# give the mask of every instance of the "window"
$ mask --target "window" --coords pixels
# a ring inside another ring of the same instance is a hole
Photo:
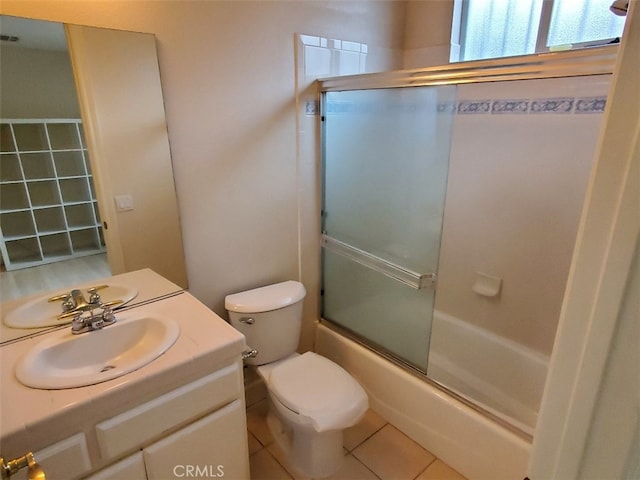
[[[616,15],[610,9],[612,0],[455,0],[454,21],[452,39],[451,61],[459,61],[520,55],[559,49],[564,49],[606,43],[621,36],[624,25],[625,17]]]

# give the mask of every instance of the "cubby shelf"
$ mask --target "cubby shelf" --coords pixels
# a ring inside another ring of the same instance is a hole
[[[5,269],[13,270],[106,251],[94,193],[92,177],[80,119],[6,119],[0,121],[0,248]]]

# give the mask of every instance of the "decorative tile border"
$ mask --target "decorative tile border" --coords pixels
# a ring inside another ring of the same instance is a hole
[[[607,96],[598,96],[596,97],[562,97],[527,99],[472,100],[462,100],[457,103],[457,114],[474,114],[479,113],[502,114],[568,114],[603,113],[606,105]],[[490,112],[487,108],[487,103],[491,104]]]
[[[585,113],[603,113],[605,109],[606,105],[606,97],[591,97],[589,98],[583,98],[577,99],[575,108],[575,112],[580,114]]]
[[[571,113],[575,100],[574,98],[549,98],[545,99],[537,99],[532,101],[531,106],[531,113]]]
[[[326,105],[327,114],[360,113],[387,113],[417,111],[424,109],[430,111],[435,109],[438,113],[447,114],[475,115],[484,114],[536,114],[575,114],[604,113],[607,96],[596,96],[594,97],[561,97],[526,99],[493,99],[448,101],[418,105],[405,103],[391,106],[379,105],[375,103],[357,104],[350,102],[331,102]],[[308,100],[305,105],[305,115],[317,115],[319,110],[318,103]]]
[[[457,113],[466,114],[478,114],[489,113],[491,110],[491,100],[463,100],[458,102]]]
[[[517,100],[495,100],[492,105],[491,114],[512,114],[527,113],[529,106],[529,100],[524,100],[519,99]]]
[[[457,110],[457,103],[454,101],[450,101],[448,102],[439,102],[437,105],[437,112],[440,113],[455,113]]]

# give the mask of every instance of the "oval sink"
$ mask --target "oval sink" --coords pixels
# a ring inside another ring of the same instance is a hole
[[[49,302],[49,298],[60,295],[69,293],[72,289],[68,289],[60,292],[51,292],[38,298],[29,301],[8,313],[3,319],[3,323],[10,328],[38,328],[62,325],[70,323],[71,318],[61,319],[56,318],[62,313],[61,301]],[[138,290],[129,286],[114,284],[109,284],[107,288],[99,292],[103,302],[107,302],[121,299],[124,302],[113,308],[119,308],[137,296]],[[87,296],[86,290],[93,285],[78,288]]]
[[[173,320],[156,316],[125,319],[105,328],[74,336],[69,329],[52,333],[49,338],[37,344],[18,361],[15,371],[17,379],[23,384],[29,387],[43,389],[63,389],[91,385],[113,379],[138,369],[149,363],[167,351],[175,342],[179,335],[179,325]]]

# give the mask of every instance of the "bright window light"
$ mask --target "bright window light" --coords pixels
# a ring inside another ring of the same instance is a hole
[[[546,46],[550,47],[559,45],[576,44],[601,40],[609,40],[621,36],[626,17],[617,16],[610,11],[611,0],[564,0],[554,1]]]
[[[459,44],[459,49],[452,48],[451,61],[460,61],[521,55],[547,51],[555,47],[574,48],[601,43],[605,43],[621,36],[624,25],[625,17],[617,16],[610,11],[611,0],[455,0],[457,4],[454,15],[454,26],[453,31],[458,38],[452,38],[452,44]]]

